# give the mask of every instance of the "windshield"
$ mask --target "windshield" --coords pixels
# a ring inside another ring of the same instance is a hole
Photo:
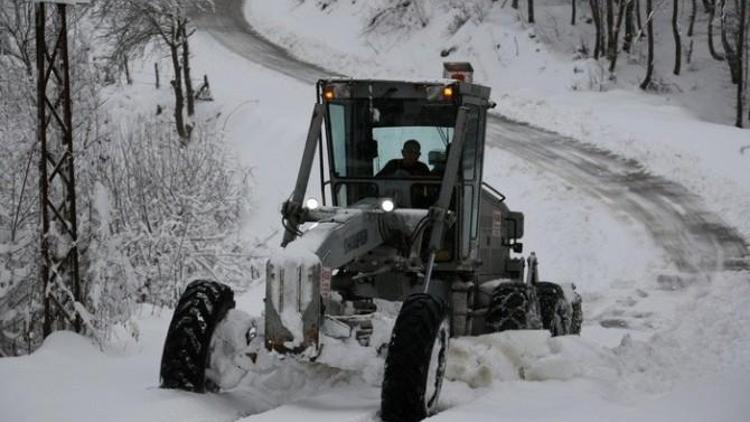
[[[403,159],[404,144],[411,139],[419,142],[419,155],[416,161],[425,163],[432,174],[437,174],[444,164],[446,148],[453,136],[453,127],[423,126],[400,126],[398,127],[381,127],[372,129],[373,138],[377,144],[377,156],[374,160],[373,171],[375,175],[379,174],[390,161]]]
[[[393,177],[397,178],[426,177],[440,177],[445,163],[446,150],[453,136],[457,108],[451,103],[437,103],[424,100],[384,99],[356,99],[337,101],[329,104],[329,134],[331,145],[334,176],[338,178],[354,178]]]

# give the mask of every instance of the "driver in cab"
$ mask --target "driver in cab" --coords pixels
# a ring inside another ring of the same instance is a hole
[[[427,165],[418,160],[421,154],[421,145],[416,139],[409,139],[404,144],[401,152],[403,159],[391,159],[376,175],[376,177],[392,178],[395,177],[429,177],[431,173]]]

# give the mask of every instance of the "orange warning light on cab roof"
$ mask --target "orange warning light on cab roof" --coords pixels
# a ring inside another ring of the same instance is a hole
[[[447,86],[443,88],[443,98],[444,96],[447,100],[448,99],[452,98],[453,94],[453,89],[451,86]]]

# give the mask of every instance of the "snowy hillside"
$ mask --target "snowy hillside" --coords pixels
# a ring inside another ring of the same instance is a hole
[[[241,251],[248,255],[272,256],[281,237],[279,207],[292,190],[315,95],[315,72],[329,70],[350,76],[433,79],[441,76],[441,50],[451,50],[447,60],[470,60],[476,68],[475,81],[492,87],[496,114],[524,123],[504,126],[499,118],[489,129],[485,179],[507,196],[508,205],[526,215],[525,246],[539,255],[542,278],[575,283],[583,297],[585,318],[581,336],[550,337],[546,331],[507,332],[452,340],[448,356],[447,380],[433,421],[692,421],[747,422],[750,408],[745,396],[750,386],[750,258],[746,255],[750,237],[750,151],[740,153],[750,142],[750,132],[723,124],[732,113],[724,78],[705,78],[717,69],[696,51],[693,73],[675,83],[688,87],[667,96],[638,92],[639,65],[624,65],[613,82],[606,79],[600,63],[573,57],[582,34],[565,27],[567,9],[555,1],[537,5],[538,26],[527,25],[502,1],[480,12],[448,0],[425,2],[420,16],[407,16],[368,30],[368,22],[387,1],[246,0],[243,18],[264,37],[287,50],[264,54],[252,49],[256,40],[240,27],[218,26],[202,20],[193,41],[193,71],[210,75],[215,103],[199,104],[198,116],[216,122],[237,159],[252,169],[252,200],[241,234],[258,248]],[[101,347],[86,338],[67,332],[54,333],[30,356],[0,359],[0,418],[4,421],[83,421],[378,421],[383,360],[373,350],[360,348],[354,340],[329,340],[319,361],[311,365],[270,358],[268,367],[245,378],[235,390],[203,395],[158,388],[159,361],[172,310],[141,304],[128,329],[115,331],[112,343]],[[144,84],[111,93],[115,107],[152,109],[168,95],[168,87],[156,92]],[[266,286],[256,280],[237,298],[237,307],[260,317]],[[243,10],[232,0],[215,0],[225,22],[243,20],[225,10]],[[142,81],[151,80],[152,63],[145,62],[133,73]],[[526,123],[546,132],[521,132]],[[385,322],[374,335],[388,338]],[[277,54],[296,65],[279,64]],[[317,180],[312,178],[309,189],[316,194]],[[516,145],[528,135],[528,147]]]

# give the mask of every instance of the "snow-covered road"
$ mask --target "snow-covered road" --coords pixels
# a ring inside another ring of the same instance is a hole
[[[253,62],[301,81],[312,85],[321,77],[338,75],[337,73],[297,59],[284,49],[270,42],[249,25],[244,17],[244,0],[216,0],[214,4],[214,13],[208,13],[201,16],[195,21],[198,27],[207,32],[228,49]]]
[[[493,116],[488,125],[489,145],[496,146],[558,176],[563,180],[583,190],[606,205],[615,213],[628,216],[631,220],[640,223],[679,271],[692,274],[728,270],[750,270],[750,256],[746,242],[733,227],[726,224],[720,217],[706,209],[701,199],[679,184],[652,174],[642,165],[635,160],[623,158],[611,152],[498,116]]]

